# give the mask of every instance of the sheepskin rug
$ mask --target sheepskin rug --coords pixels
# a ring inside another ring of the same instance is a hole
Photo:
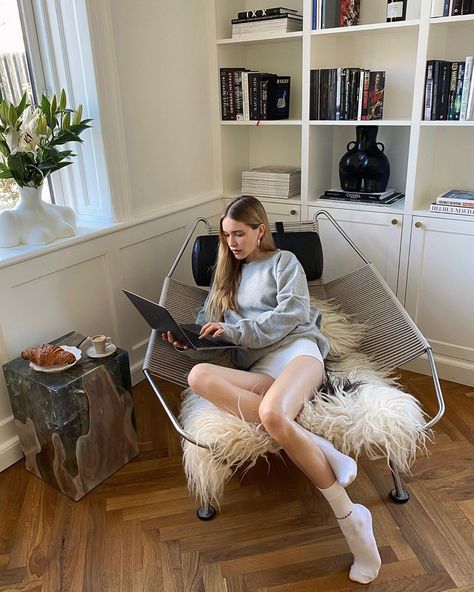
[[[411,395],[402,391],[395,379],[357,350],[365,332],[365,326],[354,323],[331,302],[312,298],[311,304],[322,311],[322,331],[331,342],[331,350],[326,361],[327,379],[311,401],[306,403],[295,421],[310,431],[331,441],[337,449],[356,458],[363,452],[371,459],[385,458],[396,465],[401,472],[409,472],[418,451],[426,452],[426,441],[430,434],[425,427],[425,416],[417,400]],[[266,432],[261,424],[251,423],[220,409],[188,389],[183,394],[183,402],[180,417],[184,429],[198,440],[210,444],[211,450],[196,446],[183,439],[183,465],[190,491],[201,504],[211,503],[218,507],[223,495],[225,484],[239,467],[251,468],[259,457],[267,457],[268,453],[279,453],[279,446]]]

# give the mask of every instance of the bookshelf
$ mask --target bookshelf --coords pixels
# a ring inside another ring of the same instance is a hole
[[[474,350],[470,336],[474,333],[474,315],[466,322],[465,311],[472,307],[466,298],[474,293],[474,274],[471,254],[474,250],[474,218],[430,212],[429,205],[441,192],[453,187],[474,188],[474,121],[422,121],[426,64],[429,59],[461,60],[473,53],[474,15],[431,18],[431,0],[408,0],[406,22],[385,23],[385,0],[361,0],[361,24],[356,27],[312,30],[312,0],[291,0],[283,4],[303,14],[303,31],[279,36],[253,36],[247,39],[231,40],[231,20],[241,10],[277,6],[273,1],[216,0],[210,4],[214,31],[216,63],[215,90],[219,98],[218,68],[238,66],[291,75],[290,119],[281,121],[220,121],[220,102],[216,102],[219,121],[217,128],[223,198],[231,198],[240,194],[240,176],[243,169],[272,164],[302,167],[301,196],[289,200],[263,199],[271,219],[310,219],[319,208],[330,211],[371,260],[375,262],[439,355],[443,375],[474,385]],[[386,70],[384,119],[377,121],[313,121],[309,119],[310,69],[342,66]],[[379,126],[377,141],[383,142],[391,167],[389,186],[405,193],[405,201],[389,206],[335,202],[317,199],[325,189],[339,186],[338,163],[349,142],[355,139],[355,126],[362,124]],[[357,263],[343,258],[336,236],[326,224],[321,223],[321,236],[331,248],[326,260],[326,275],[333,276],[339,267]],[[459,291],[449,297],[447,288],[441,291],[450,313],[450,323],[438,322],[440,311],[429,307],[430,294],[441,282],[457,286]],[[448,273],[444,278],[440,274],[441,269]],[[443,252],[443,265],[438,264]]]

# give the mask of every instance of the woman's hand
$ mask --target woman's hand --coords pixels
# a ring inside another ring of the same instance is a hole
[[[201,327],[200,335],[199,339],[209,336],[214,337],[218,337],[225,332],[220,323],[209,322]]]
[[[163,340],[168,342],[176,348],[178,349],[182,349],[186,350],[188,349],[188,345],[182,343],[176,340],[173,334],[169,331],[165,333],[162,333],[162,338]]]

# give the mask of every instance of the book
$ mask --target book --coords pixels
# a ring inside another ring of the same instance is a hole
[[[292,17],[280,17],[276,20],[267,20],[255,22],[249,22],[236,24],[232,24],[232,38],[237,38],[250,35],[254,35],[260,33],[286,33],[302,31],[303,24],[301,19],[296,19]]]
[[[462,200],[439,197],[436,200],[436,204],[445,205],[450,205],[454,206],[474,208],[474,197],[473,200]]]
[[[370,200],[378,200],[385,199],[392,196],[397,192],[394,188],[390,188],[383,192],[378,193],[354,192],[348,192],[343,190],[339,188],[333,188],[325,191],[324,195],[331,197],[338,197],[347,198],[352,200],[356,200],[364,198]]]
[[[466,112],[466,120],[473,120],[474,118],[474,71],[471,71],[471,76],[468,97]]]
[[[371,120],[383,118],[384,88],[385,88],[385,71],[371,71],[369,79],[369,96],[368,115],[367,119]]]
[[[242,171],[242,194],[263,197],[269,197],[288,198],[300,194],[301,190],[301,169],[296,167],[270,166],[263,166],[247,170]]]
[[[364,70],[364,76],[362,97],[361,120],[367,120],[369,111],[369,92],[370,74],[370,70]]]
[[[453,120],[460,120],[460,115],[462,94],[463,82],[464,78],[465,66],[465,62],[459,62],[458,75],[457,77],[456,90],[454,101],[454,111]]]
[[[340,0],[339,25],[340,27],[355,26],[359,25],[360,15],[360,0]]]
[[[334,28],[339,27],[340,6],[338,1],[331,0],[321,0],[321,29]]]
[[[291,76],[269,75],[265,75],[268,77],[267,94],[267,104],[268,120],[288,119],[289,117],[290,96]]]
[[[310,114],[309,116],[311,120],[319,120],[319,76],[320,72],[318,68],[310,71]]]
[[[251,10],[243,12],[239,12],[237,16],[239,20],[240,19],[247,19],[270,16],[284,14],[292,13],[296,14],[298,13],[297,9],[281,7],[272,7],[263,9]]]
[[[458,214],[465,215],[474,216],[474,208],[470,207],[465,207],[448,205],[434,204],[430,204],[430,211],[443,213],[454,214]]]
[[[423,120],[431,120],[432,109],[433,93],[434,71],[434,60],[427,61],[425,80],[425,88],[424,109]]]
[[[431,104],[431,120],[437,120],[438,93],[439,93],[440,68],[440,60],[433,60],[433,82]]]
[[[474,58],[473,56],[467,56],[465,61],[464,76],[461,99],[460,116],[460,120],[462,121],[467,119],[467,114],[468,104],[471,82],[473,66]]]
[[[436,112],[437,112],[436,120],[447,120],[448,108],[449,89],[451,74],[451,62],[443,60],[440,63],[440,67],[438,87],[437,106]]]
[[[395,193],[385,198],[381,199],[374,199],[363,197],[355,199],[349,197],[337,196],[329,196],[325,194],[321,195],[320,199],[349,202],[354,203],[363,203],[370,204],[376,206],[389,205],[394,204],[400,201],[405,197],[403,193],[395,192]]]
[[[454,199],[462,201],[465,200],[474,200],[474,190],[451,189],[439,195],[436,199]]]
[[[454,61],[451,65],[451,69],[449,87],[448,101],[447,118],[449,120],[454,120],[454,104],[457,86],[457,82],[459,67],[460,62]]]
[[[444,0],[432,0],[431,16],[432,18],[437,17],[441,17],[443,16],[444,4]]]
[[[462,6],[462,0],[453,0],[450,14],[453,16],[457,16],[461,14]]]
[[[252,18],[235,18],[231,20],[231,24],[240,24],[269,22],[281,20],[290,18],[298,21],[302,21],[302,16],[300,15],[288,13],[282,14],[277,14],[269,16],[258,17]]]

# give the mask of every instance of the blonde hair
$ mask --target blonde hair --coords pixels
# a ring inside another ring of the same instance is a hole
[[[242,196],[235,199],[229,204],[220,220],[219,245],[217,260],[212,284],[206,308],[206,318],[210,321],[218,322],[223,320],[225,310],[237,310],[236,296],[241,276],[242,262],[236,259],[229,248],[222,227],[223,220],[228,217],[235,221],[243,223],[256,230],[261,224],[265,224],[265,232],[261,238],[259,248],[264,252],[277,250],[270,230],[269,223],[265,209],[259,200],[251,196]]]

